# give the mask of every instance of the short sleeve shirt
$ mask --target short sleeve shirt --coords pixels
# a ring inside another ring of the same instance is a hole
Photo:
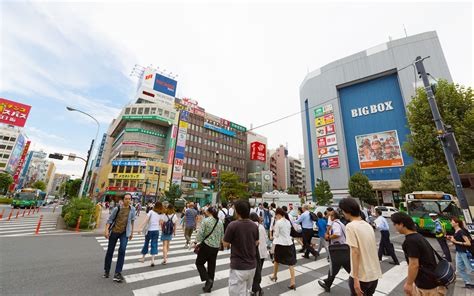
[[[403,242],[402,247],[406,257],[406,260],[409,264],[409,258],[418,258],[420,267],[416,278],[415,283],[418,288],[425,289],[432,289],[438,286],[429,275],[424,270],[434,270],[436,266],[436,262],[433,250],[429,243],[421,234],[417,233],[413,233],[406,235],[404,243]]]
[[[158,214],[152,210],[150,211],[149,211],[147,215],[149,218],[149,226],[148,230],[151,231],[155,231],[160,229],[160,222],[162,215]]]
[[[365,282],[369,282],[377,280],[381,278],[382,274],[378,256],[377,246],[373,229],[364,219],[360,221],[352,221],[346,225],[346,236],[347,234],[346,243],[352,248],[357,248],[359,252],[359,263],[358,276],[360,281]],[[350,275],[354,278],[354,269],[352,265],[352,259],[351,262],[351,271]]]
[[[337,243],[341,244],[345,244],[346,242],[345,226],[338,220],[332,222],[333,224],[331,228],[331,235],[338,235],[338,237],[337,238],[331,239],[330,244],[335,244]]]
[[[185,213],[186,223],[186,228],[192,228],[196,226],[196,224],[195,219],[198,214],[198,212],[194,209],[187,209]]]
[[[237,220],[230,223],[225,232],[224,241],[231,244],[231,259],[230,268],[236,270],[248,270],[256,268],[256,255],[257,247],[256,243],[259,239],[258,227],[253,221],[246,219],[244,220]]]

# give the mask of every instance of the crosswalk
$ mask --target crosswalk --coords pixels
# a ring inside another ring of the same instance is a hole
[[[221,296],[228,295],[228,281],[230,261],[230,251],[222,251],[218,253],[213,291],[207,294],[203,294],[202,289],[203,284],[200,279],[195,264],[196,255],[190,250],[184,247],[185,241],[183,231],[179,229],[175,238],[171,241],[167,265],[161,265],[162,257],[162,244],[159,240],[159,252],[154,267],[150,267],[150,258],[148,254],[145,263],[137,262],[141,255],[141,251],[144,241],[144,235],[134,236],[133,240],[128,243],[123,271],[126,284],[130,286],[135,296],[164,295],[202,295]],[[266,260],[263,267],[261,285],[266,295],[322,295],[326,292],[317,284],[317,280],[327,277],[329,266],[324,249],[319,260],[300,259],[302,255],[298,254],[298,261],[295,269],[297,290],[288,291],[290,274],[286,266],[280,266],[277,283],[270,281],[269,276],[273,270],[273,265],[270,260]],[[401,260],[401,264],[397,266],[389,264],[387,258],[381,262],[383,276],[379,281],[376,296],[389,295],[403,295],[403,285],[407,272],[407,263]],[[331,290],[331,295],[349,295],[348,286],[349,275],[342,269],[338,275]],[[103,237],[95,237],[105,256],[108,241]],[[117,251],[112,261],[116,262]],[[402,259],[404,255],[400,254],[398,258]],[[111,271],[115,270],[113,265]]]
[[[9,221],[7,217],[3,217],[0,221],[0,238],[7,237],[11,237],[34,236],[36,231],[41,214],[39,213],[32,214],[28,216],[22,216],[22,212],[16,218],[16,211]],[[39,230],[38,235],[51,235],[67,233],[66,231],[62,230],[57,230],[56,228],[58,216],[60,214],[44,213]]]

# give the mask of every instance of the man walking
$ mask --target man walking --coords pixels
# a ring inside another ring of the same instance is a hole
[[[315,258],[316,260],[319,255],[319,253],[312,247],[311,243],[313,236],[313,221],[310,214],[309,208],[310,207],[306,204],[302,206],[303,212],[299,218],[294,222],[300,224],[301,224],[302,228],[303,248],[305,251],[303,258],[309,259],[309,253],[311,253]]]
[[[256,268],[257,247],[259,242],[259,234],[257,225],[249,219],[250,209],[250,205],[247,201],[239,200],[234,205],[237,219],[229,224],[225,232],[223,240],[223,244],[225,248],[231,246],[231,250],[229,282],[229,296],[244,296],[248,295],[249,291],[252,287],[253,280]]]
[[[376,226],[376,228],[380,230],[381,235],[381,239],[379,245],[378,253],[379,261],[381,261],[385,249],[387,254],[392,257],[393,261],[388,263],[398,265],[400,264],[394,250],[393,246],[390,241],[390,237],[389,226],[386,220],[382,215],[381,209],[376,209],[376,215],[377,217],[374,222]]]
[[[366,221],[361,218],[361,210],[359,205],[355,199],[348,197],[340,201],[339,206],[342,210],[346,219],[350,221],[346,226],[346,232],[347,238],[346,242],[350,248],[350,252],[351,269],[349,281],[349,286],[351,291],[351,295],[363,296],[372,296],[375,292],[379,279],[382,275],[381,269],[377,253],[375,237],[373,229]]]
[[[452,262],[451,254],[449,248],[447,244],[445,227],[440,220],[438,214],[434,213],[430,213],[429,215],[435,224],[434,233],[439,244],[447,261]]]
[[[125,194],[123,200],[123,206],[118,206],[113,209],[105,227],[105,232],[104,234],[105,238],[109,240],[105,260],[104,269],[105,271],[103,277],[105,278],[109,278],[110,269],[113,255],[117,241],[120,240],[120,246],[118,252],[118,256],[113,280],[117,282],[123,282],[123,277],[121,274],[124,262],[126,248],[127,246],[128,240],[132,240],[135,216],[135,208],[131,206],[131,194]]]
[[[392,223],[399,233],[405,235],[405,240],[402,245],[408,265],[408,273],[404,288],[405,294],[409,296],[428,296],[432,295],[439,296],[446,295],[447,290],[445,286],[440,286],[434,281],[430,272],[435,269],[437,265],[433,249],[429,243],[421,234],[417,233],[415,225],[411,217],[404,213],[398,212],[400,213],[394,213],[391,217]]]
[[[191,241],[191,237],[193,232],[196,228],[196,227],[198,212],[194,207],[194,203],[189,201],[188,206],[188,207],[185,212],[184,222],[185,228],[184,234],[186,240],[185,247],[189,247]]]

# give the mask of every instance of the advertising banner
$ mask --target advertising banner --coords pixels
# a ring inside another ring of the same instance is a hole
[[[232,137],[236,136],[236,133],[219,127],[213,125],[206,122],[204,122],[204,128],[210,129],[214,131],[218,132],[225,135],[232,136]]]
[[[15,145],[12,151],[7,165],[5,169],[7,172],[13,175],[15,172],[23,151],[25,144],[25,137],[21,134],[19,134]]]
[[[177,146],[179,146],[184,147],[186,142],[186,135],[182,133],[181,132],[178,136],[177,142]]]
[[[247,130],[246,128],[242,126],[232,122],[230,122],[230,127],[237,130],[242,132],[246,132]]]
[[[126,179],[137,180],[144,179],[145,174],[133,173],[109,173],[108,177],[110,178],[108,179]]]
[[[141,133],[149,135],[157,136],[158,137],[165,138],[168,136],[159,132],[154,131],[140,128],[127,128],[126,127],[125,132],[134,132]]]
[[[320,167],[324,169],[337,168],[339,168],[339,158],[337,157],[331,157],[333,158],[320,159]]]
[[[14,191],[16,188],[19,182],[19,178],[22,170],[24,166],[25,161],[29,148],[31,141],[27,141],[24,148],[23,149],[20,159],[16,168],[15,173],[13,177],[14,182],[13,183],[10,187],[10,191]]]
[[[155,79],[153,89],[156,91],[175,97],[177,84],[177,81],[157,73],[155,73]]]
[[[319,137],[321,138],[317,138],[317,144],[318,148],[321,148],[327,146],[326,139],[325,137]]]
[[[387,167],[399,167],[404,165],[401,149],[396,129],[395,130],[387,131],[362,135],[357,135],[355,139],[358,152],[359,165],[360,169],[386,168]]]
[[[321,148],[327,146],[331,146],[337,144],[337,140],[336,135],[332,134],[334,135],[330,135],[317,138],[317,142],[318,148]]]
[[[103,153],[105,146],[107,138],[107,134],[105,133],[104,132],[103,137],[101,143],[99,147],[99,148],[96,159],[96,167],[100,167],[101,162],[103,157]]]
[[[319,107],[314,110],[314,117],[319,117],[325,115],[323,114],[333,113],[333,108],[332,104],[330,104],[323,106]]]
[[[31,106],[23,104],[8,100],[4,98],[0,98],[0,123],[22,127],[24,127],[30,111]]]
[[[266,161],[266,145],[263,143],[255,141],[256,142],[252,142],[250,146],[251,148],[250,155],[250,159],[252,160],[256,160],[264,162]]]
[[[325,148],[319,148],[318,151],[319,157],[323,158],[327,157],[336,156],[338,155],[338,150],[337,145],[333,145],[335,146],[323,147]]]
[[[146,166],[146,161],[144,160],[112,160],[112,165],[115,166]]]

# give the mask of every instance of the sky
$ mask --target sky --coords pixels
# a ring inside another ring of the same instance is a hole
[[[436,30],[454,81],[463,85],[473,86],[473,28],[472,23],[473,7],[471,2],[401,2],[397,3],[357,2],[241,2],[159,2],[18,2],[2,1],[0,5],[0,96],[33,106],[24,131],[32,142],[31,149],[85,156],[91,140],[96,136],[97,123],[77,112],[67,112],[67,105],[92,114],[100,123],[100,136],[123,107],[131,102],[137,81],[129,74],[136,63],[143,66],[152,65],[178,76],[177,96],[193,98],[209,112],[247,127],[260,125],[299,111],[299,88],[306,74],[333,61],[388,41],[405,37],[404,26],[409,35]],[[276,148],[279,144],[288,145],[289,155],[296,156],[304,152],[301,119],[299,115],[254,131],[267,137],[269,148]],[[78,161],[55,161],[58,173],[81,175],[85,163]]]

